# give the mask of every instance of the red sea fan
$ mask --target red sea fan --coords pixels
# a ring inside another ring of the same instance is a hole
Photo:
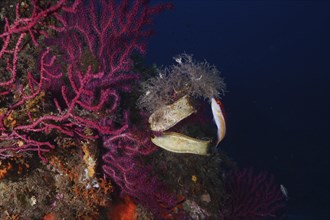
[[[157,148],[151,144],[148,134],[140,132],[134,132],[130,125],[126,113],[123,121],[124,126],[120,128],[117,128],[117,134],[103,136],[103,144],[106,149],[106,151],[102,158],[104,162],[102,167],[104,174],[112,180],[117,187],[118,185],[122,197],[129,196],[136,202],[147,208],[156,216],[160,216],[176,205],[177,201],[176,195],[168,191],[167,187],[159,181],[157,177],[152,174],[152,167],[146,164],[140,159],[144,156],[153,153]],[[110,120],[106,122],[107,125],[113,126]]]
[[[41,38],[48,38],[48,32],[63,32],[67,27],[61,13],[75,13],[81,0],[70,1],[66,0],[58,0],[44,8],[39,5],[39,1],[31,1],[31,14],[26,17],[21,13],[19,3],[16,4],[16,19],[11,22],[8,18],[4,18],[4,28],[2,33],[0,33],[0,60],[2,65],[0,69],[1,74],[0,85],[1,112],[0,115],[0,159],[12,157],[17,153],[32,152],[37,152],[40,158],[46,161],[43,154],[54,148],[54,144],[47,139],[43,139],[39,138],[41,133],[48,134],[53,129],[67,135],[72,135],[72,128],[69,128],[65,125],[57,125],[58,122],[64,121],[65,117],[55,117],[52,115],[44,115],[35,119],[32,113],[24,108],[29,102],[33,104],[33,100],[43,97],[45,93],[42,89],[46,81],[60,78],[62,74],[55,74],[47,70],[54,64],[56,58],[51,53],[50,48],[45,49],[40,47]],[[28,43],[37,50],[41,50],[40,55],[39,68],[34,73],[26,70],[27,69],[18,67],[25,63],[22,55]],[[56,25],[49,23],[50,18]],[[49,123],[49,121],[55,121],[55,123]]]
[[[283,194],[280,188],[281,187],[274,182],[274,177],[265,172],[263,172],[256,174],[252,169],[243,169],[239,169],[229,172],[225,182],[225,190],[230,196],[225,203],[223,208],[221,211],[222,219],[229,220],[260,220],[281,219],[286,205],[286,198]]]

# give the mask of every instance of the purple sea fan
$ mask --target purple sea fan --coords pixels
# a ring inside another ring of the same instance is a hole
[[[37,152],[40,158],[46,161],[42,154],[49,151],[56,146],[46,138],[40,138],[42,133],[48,135],[52,129],[57,130],[66,135],[72,135],[72,128],[69,129],[66,125],[58,125],[65,117],[56,117],[52,115],[44,115],[34,118],[33,113],[25,107],[30,103],[34,103],[36,99],[41,100],[45,93],[42,89],[46,82],[52,79],[56,80],[62,75],[48,71],[55,61],[55,57],[52,56],[49,48],[44,49],[40,45],[42,37],[48,39],[48,32],[63,32],[67,27],[62,17],[62,13],[75,13],[78,6],[81,2],[80,0],[71,1],[65,0],[52,1],[47,7],[41,7],[38,1],[31,1],[31,14],[25,17],[21,11],[19,2],[16,5],[16,19],[10,23],[9,18],[4,18],[4,27],[0,35],[0,61],[2,65],[0,69],[1,74],[0,85],[1,113],[0,111],[0,159],[11,157],[18,153],[29,152]],[[40,56],[39,67],[33,72],[21,67],[31,65],[23,59],[28,44],[34,50],[41,51]],[[49,24],[51,19],[56,25]],[[30,43],[28,39],[32,39]]]
[[[59,51],[56,56],[57,62],[51,70],[56,76],[64,71],[63,78],[48,80],[43,87],[52,96],[57,109],[66,115],[71,123],[80,127],[86,127],[95,130],[98,137],[105,135],[116,135],[118,131],[110,126],[101,126],[102,115],[106,114],[110,117],[115,118],[121,104],[122,92],[130,92],[134,81],[138,78],[138,74],[133,71],[133,64],[131,57],[133,53],[144,53],[146,39],[151,33],[149,28],[153,15],[172,6],[168,4],[159,4],[151,7],[146,0],[125,0],[121,1],[97,0],[95,1],[84,1],[78,6],[75,14],[64,13],[62,21],[66,24],[66,29],[62,33],[47,41],[49,46],[53,44]],[[124,127],[125,123],[117,122]],[[85,116],[83,121],[82,115]]]
[[[225,190],[230,196],[224,205],[221,211],[221,219],[230,220],[258,220],[281,219],[286,203],[286,199],[282,192],[281,193],[280,185],[275,184],[273,176],[265,172],[257,174],[253,172],[253,169],[248,169],[239,169],[229,172],[225,182]]]
[[[152,153],[158,148],[151,144],[149,135],[147,134],[141,128],[140,132],[136,131],[130,127],[126,114],[123,120],[124,126],[116,130],[119,131],[115,134],[103,137],[103,146],[108,150],[102,157],[104,164],[102,167],[104,174],[108,177],[118,186],[122,196],[130,195],[136,202],[149,209],[154,215],[159,217],[167,212],[177,204],[177,200],[175,195],[167,190],[166,186],[160,182],[156,176],[152,175],[152,167],[149,165],[145,165],[141,159],[144,156]],[[112,122],[108,120],[109,126],[113,126]]]
[[[132,80],[136,79],[137,75],[132,73],[133,63],[130,56],[134,53],[145,54],[146,39],[152,34],[150,27],[153,16],[163,10],[171,7],[171,4],[159,4],[155,6],[150,6],[147,0],[127,0],[119,1],[97,0],[95,1],[85,1],[79,7],[77,11],[74,15],[67,13],[65,19],[68,27],[67,31],[54,39],[52,43],[60,46],[65,55],[64,60],[72,64],[73,69],[84,70],[87,66],[91,65],[94,71],[100,71],[105,73],[102,78],[89,82],[88,89],[96,87],[101,89],[110,88],[123,91],[130,91],[130,87]]]

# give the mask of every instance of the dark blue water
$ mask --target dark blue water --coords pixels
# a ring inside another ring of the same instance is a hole
[[[330,3],[324,1],[201,1],[174,1],[176,9],[156,17],[156,34],[149,45],[148,62],[167,66],[173,62],[172,56],[185,52],[191,54],[198,60],[205,59],[219,68],[228,86],[228,91],[223,99],[227,115],[228,133],[220,148],[243,167],[250,166],[273,173],[282,184],[287,187],[289,194],[289,219],[325,219],[330,216],[330,158]]]

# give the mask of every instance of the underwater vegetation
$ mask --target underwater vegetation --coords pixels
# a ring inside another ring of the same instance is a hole
[[[173,58],[177,62],[170,66],[158,70],[158,75],[150,78],[147,80],[141,83],[141,88],[143,95],[138,100],[138,104],[140,108],[144,108],[150,112],[152,112],[160,108],[164,105],[171,104],[179,98],[185,95],[200,98],[209,99],[212,97],[218,98],[225,93],[226,86],[222,77],[220,77],[220,73],[217,68],[206,61],[202,62],[195,61],[192,55],[184,53]],[[149,104],[153,102],[153,106]]]
[[[208,63],[193,60],[192,55],[182,54],[175,57],[175,64],[163,69],[156,69],[145,66],[138,61],[146,51],[147,38],[153,33],[151,25],[153,16],[172,7],[169,3],[153,5],[144,0],[126,0],[120,1],[100,0],[94,1],[72,0],[18,0],[1,2],[0,48],[0,219],[250,219],[278,219],[285,204],[285,199],[279,187],[266,175],[245,171],[233,171],[236,166],[227,156],[217,151],[217,146],[225,134],[225,123],[220,100],[227,87],[216,67]]]

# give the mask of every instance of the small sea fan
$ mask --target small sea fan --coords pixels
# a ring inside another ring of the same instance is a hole
[[[206,99],[213,97],[217,98],[224,93],[226,86],[223,79],[220,76],[219,70],[214,66],[205,61],[203,62],[197,62],[193,60],[192,55],[184,54],[174,57],[176,63],[166,68],[158,70],[158,76],[149,79],[141,84],[143,94],[138,101],[138,106],[143,109],[147,109],[150,113],[164,105],[172,103],[184,95],[199,97]]]
[[[233,220],[243,219],[246,220],[261,220],[282,219],[285,213],[286,203],[286,198],[281,190],[280,185],[276,184],[273,176],[265,172],[257,173],[250,169],[239,169],[229,172],[225,181],[225,189],[230,196],[230,198],[224,203],[224,207],[219,211],[222,215],[222,219]]]

